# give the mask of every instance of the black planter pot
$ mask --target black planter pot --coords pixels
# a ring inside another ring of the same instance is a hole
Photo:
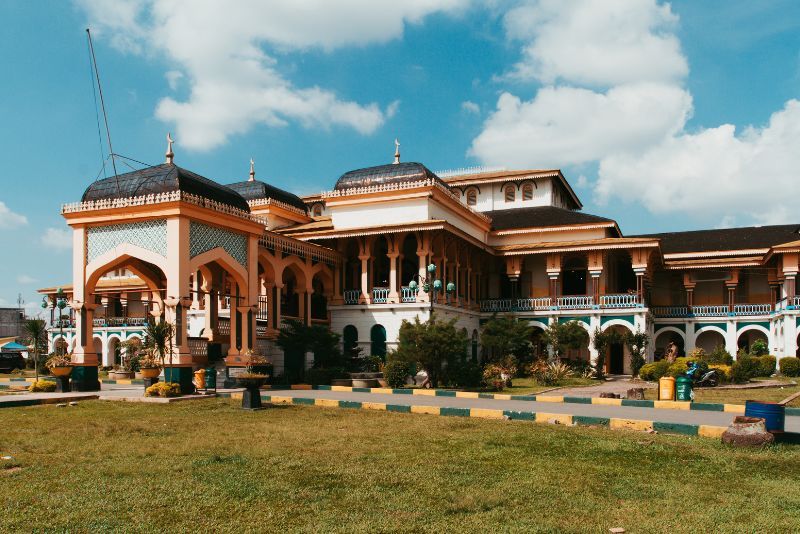
[[[242,398],[242,408],[244,409],[255,410],[263,408],[260,391],[260,387],[265,384],[268,377],[236,377],[237,386],[245,388]]]

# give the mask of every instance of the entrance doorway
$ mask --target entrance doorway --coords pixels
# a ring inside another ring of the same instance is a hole
[[[615,342],[610,345],[609,350],[609,374],[624,374],[624,345],[620,342]]]

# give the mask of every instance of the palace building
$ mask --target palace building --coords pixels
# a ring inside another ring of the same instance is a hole
[[[422,163],[401,162],[398,148],[393,163],[344,172],[327,192],[303,198],[256,179],[252,160],[248,179],[225,185],[175,165],[170,142],[166,163],[90,183],[79,202],[63,206],[62,213],[73,232],[73,283],[62,286],[69,302],[68,315],[50,326],[50,344],[64,343],[73,353],[75,379],[83,389],[97,388],[97,366],[118,363],[122,342],[141,336],[147,318],[163,318],[176,325],[172,359],[190,381],[192,369],[217,358],[229,366],[243,366],[251,350],[269,357],[277,374],[298,382],[314,357],[309,354],[283,354],[273,343],[286,318],[327,326],[340,335],[345,349],[362,348],[364,354],[384,355],[395,346],[401,321],[436,316],[455,319],[472,340],[468,356],[481,359],[480,326],[494,314],[513,313],[540,331],[553,321],[576,321],[589,332],[589,344],[568,356],[603,362],[608,373],[629,373],[629,354],[622,344],[599,355],[590,342],[598,328],[649,332],[649,361],[658,358],[670,341],[685,351],[722,345],[732,354],[762,338],[774,355],[797,355],[800,301],[795,285],[800,255],[800,224],[625,236],[613,219],[582,212],[582,203],[560,170],[506,170],[476,169],[435,174]],[[57,287],[40,290],[53,308]],[[538,350],[547,350],[534,338]]]

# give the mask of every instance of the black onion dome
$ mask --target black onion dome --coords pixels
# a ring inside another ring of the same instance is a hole
[[[172,164],[163,164],[95,181],[85,190],[81,201],[109,200],[180,191],[221,203],[248,212],[250,211],[247,201],[240,194],[228,187]]]
[[[345,190],[353,188],[365,187],[377,185],[423,181],[432,179],[449,189],[447,185],[440,178],[421,163],[411,162],[402,162],[395,164],[390,164],[354,170],[345,173],[337,180],[334,190]]]
[[[236,192],[248,201],[262,199],[273,199],[297,208],[305,212],[307,208],[301,198],[294,194],[258,180],[231,183],[227,186]]]

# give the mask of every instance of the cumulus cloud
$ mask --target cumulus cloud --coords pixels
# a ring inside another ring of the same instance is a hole
[[[176,124],[176,138],[186,147],[200,150],[211,149],[224,143],[231,135],[245,133],[259,123],[278,128],[294,121],[308,128],[349,127],[362,134],[372,133],[397,111],[397,104],[393,103],[384,109],[377,102],[363,104],[343,99],[330,90],[320,87],[297,87],[285,77],[276,58],[283,52],[315,48],[330,51],[340,47],[386,42],[401,37],[406,24],[418,23],[431,13],[458,11],[468,0],[407,0],[402,2],[345,0],[338,2],[323,0],[275,0],[268,2],[245,0],[234,2],[183,0],[132,0],[110,2],[102,0],[79,0],[93,24],[99,28],[99,35],[107,35],[114,46],[125,52],[162,56],[181,67],[179,71],[190,86],[188,99],[182,101],[170,96],[163,98],[155,109],[157,118]],[[176,84],[176,74],[167,79]]]
[[[601,204],[615,198],[641,204],[649,211],[660,214],[676,213],[722,227],[737,224],[785,222],[793,217],[795,200],[785,192],[796,189],[796,170],[800,162],[800,103],[792,99],[763,126],[743,128],[741,132],[732,124],[689,130],[686,125],[692,114],[692,97],[683,85],[689,69],[674,30],[678,21],[668,5],[649,0],[528,1],[508,13],[504,20],[508,38],[522,41],[521,58],[501,79],[544,84],[527,102],[508,92],[501,93],[495,111],[486,119],[482,132],[474,139],[469,152],[485,163],[524,167],[547,167],[598,162],[595,196]]]
[[[461,109],[467,113],[476,114],[480,114],[480,108],[478,104],[474,102],[470,101],[464,101],[461,105]]]
[[[27,217],[13,211],[2,201],[0,201],[0,228],[5,229],[10,229],[25,225],[28,223]]]
[[[40,240],[42,244],[56,250],[70,250],[72,247],[72,232],[68,229],[51,228],[46,229]]]

